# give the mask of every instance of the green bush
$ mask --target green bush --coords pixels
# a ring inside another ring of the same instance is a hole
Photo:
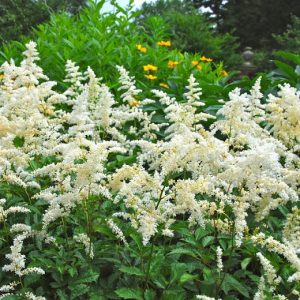
[[[295,89],[287,85],[279,87],[279,92],[264,97],[263,92],[268,86],[274,88],[274,82],[258,79],[250,92],[241,94],[239,89],[229,93],[237,83],[241,88],[243,81],[225,86],[210,83],[206,93],[201,95],[200,82],[192,74],[186,82],[178,73],[185,86],[184,93],[175,97],[168,89],[147,85],[150,96],[146,98],[135,86],[134,78],[122,67],[118,67],[120,77],[114,88],[115,94],[89,70],[83,75],[73,63],[68,62],[67,91],[54,92],[54,83],[48,80],[39,66],[34,42],[30,42],[20,66],[7,62],[0,67],[0,152],[0,297],[5,300],[44,299],[74,300],[91,299],[181,300],[296,299],[300,292],[299,279],[300,268],[299,247],[299,187],[300,95]],[[219,105],[218,115],[212,115],[210,96],[215,97],[217,93],[223,93],[226,101]],[[295,76],[279,64],[290,78],[282,75],[278,82],[288,81]],[[197,63],[203,68],[193,73],[212,67],[208,61]],[[213,122],[212,126],[206,123],[208,119]]]
[[[147,29],[135,24],[134,19],[139,14],[131,9],[126,10],[116,6],[116,13],[102,13],[101,10],[105,1],[101,1],[97,3],[93,2],[77,16],[70,16],[69,14],[53,15],[48,23],[40,25],[34,31],[34,36],[41,59],[41,66],[46,71],[50,78],[57,81],[60,89],[66,88],[66,84],[61,80],[65,74],[65,65],[68,59],[76,62],[82,70],[90,66],[95,72],[98,77],[102,77],[112,87],[116,84],[118,75],[114,65],[122,65],[127,68],[136,79],[139,87],[160,87],[161,83],[169,86],[171,93],[179,94],[184,90],[183,80],[187,79],[192,70],[197,78],[208,84],[225,81],[222,64],[213,62],[201,61],[202,54],[198,53],[193,54],[183,53],[173,47],[173,39],[170,46],[159,46],[158,41],[169,41],[170,36],[167,30],[168,26],[161,18],[153,18],[147,21]],[[3,46],[0,56],[0,63],[13,58],[18,62],[21,58],[21,53],[24,49],[24,43],[30,39],[25,37],[21,42],[12,42]],[[144,71],[144,66],[150,64],[156,66],[157,72]],[[158,78],[153,77],[149,79],[144,76],[150,73]],[[169,66],[169,61],[175,61],[178,65]],[[191,61],[199,61],[197,68]]]

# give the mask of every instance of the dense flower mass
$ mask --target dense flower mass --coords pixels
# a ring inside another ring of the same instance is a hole
[[[45,245],[52,245],[63,251],[58,235],[65,234],[90,260],[99,259],[94,242],[100,239],[104,246],[103,238],[95,234],[103,231],[103,225],[125,247],[130,248],[130,242],[139,240],[132,232],[141,237],[141,248],[162,239],[171,243],[178,238],[177,226],[184,220],[191,232],[213,228],[213,236],[207,236],[203,246],[214,243],[213,261],[218,280],[217,291],[228,278],[225,255],[230,255],[221,237],[228,236],[232,247],[255,247],[257,264],[261,265],[260,279],[255,292],[255,299],[263,299],[266,291],[274,299],[286,299],[277,290],[283,281],[287,281],[294,295],[298,294],[300,277],[299,239],[299,198],[300,176],[299,172],[300,112],[300,93],[287,84],[279,87],[278,95],[269,95],[263,105],[259,79],[248,94],[236,89],[229,93],[229,98],[215,116],[204,111],[205,104],[199,84],[192,73],[188,79],[182,99],[176,99],[161,90],[152,90],[151,98],[141,99],[135,80],[123,66],[117,66],[120,77],[116,95],[89,69],[83,74],[71,60],[66,65],[68,89],[62,94],[55,91],[55,82],[50,81],[36,63],[39,59],[34,42],[29,42],[20,66],[7,62],[0,67],[3,77],[0,83],[0,181],[14,188],[19,187],[26,192],[27,201],[12,201],[10,196],[0,200],[0,225],[9,229],[5,257],[0,263],[3,271],[10,274],[0,288],[0,299],[10,294],[21,295],[28,299],[45,299],[34,294],[35,290],[22,290],[24,278],[30,274],[42,275],[48,272],[40,267],[37,262],[30,264],[35,255],[28,255],[28,243],[40,250]],[[271,237],[269,225],[261,226],[272,212],[285,210],[286,220],[281,233]],[[98,217],[91,221],[90,200],[96,208],[104,198],[112,208],[100,226]],[[277,274],[279,268],[268,259],[269,253],[274,253],[286,261],[285,279]],[[86,221],[85,233],[72,216],[78,206]],[[54,229],[68,220],[72,220],[72,235],[68,230],[57,233]],[[43,207],[41,218],[35,217],[34,203]],[[195,292],[196,299],[219,299],[211,297]],[[157,71],[157,66],[145,65],[144,71]],[[146,288],[149,280],[150,265],[146,269]],[[170,41],[160,41],[159,46],[170,46]],[[187,275],[180,279],[182,284],[191,279]],[[135,269],[129,269],[134,275],[141,276]],[[146,52],[140,44],[136,46],[139,51]],[[155,76],[148,73],[147,78],[153,80]],[[204,55],[202,61],[211,62]],[[160,83],[161,87],[168,88],[167,84]],[[173,60],[170,68],[178,64]],[[129,235],[123,229],[128,228]]]

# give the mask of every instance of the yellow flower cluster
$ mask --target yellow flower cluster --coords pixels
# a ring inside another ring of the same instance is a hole
[[[157,43],[159,46],[170,47],[171,45],[171,41],[167,40],[169,41],[162,41],[164,40],[160,41]]]
[[[212,58],[208,58],[208,57],[203,56],[199,59],[202,61],[208,62],[212,62],[214,60]]]
[[[149,65],[144,65],[143,67],[144,71],[157,71],[158,68],[155,66],[151,64],[147,64]],[[153,74],[148,74],[144,76],[146,77],[146,78],[150,80],[154,80],[157,79],[157,76],[151,75]]]
[[[226,70],[222,70],[221,72],[221,76],[224,76],[225,77],[229,75],[229,74]]]
[[[143,65],[144,71],[157,71],[158,68],[156,66],[149,64],[144,66]]]
[[[155,76],[151,74],[148,74],[144,76],[146,77],[146,78],[150,80],[154,80],[157,79],[157,76]]]
[[[143,53],[146,53],[147,52],[147,48],[141,45],[142,44],[137,44],[136,46],[137,50]]]
[[[174,61],[170,60],[168,63],[168,68],[172,68],[171,69],[176,67],[179,63],[178,61]]]
[[[202,68],[202,65],[199,64],[199,61],[193,60],[191,63],[192,65],[197,67],[198,70],[202,70],[203,66]]]
[[[165,83],[161,82],[159,85],[159,86],[164,88],[169,89],[169,85]]]

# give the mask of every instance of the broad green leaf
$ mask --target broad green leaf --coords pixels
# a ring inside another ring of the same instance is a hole
[[[222,284],[222,289],[227,295],[230,290],[234,290],[238,292],[244,296],[248,298],[249,297],[249,293],[247,287],[243,285],[236,279],[231,275],[230,274],[226,274],[224,280]]]
[[[170,253],[167,254],[170,255],[178,254],[182,255],[186,255],[194,257],[196,256],[195,252],[191,249],[183,248],[177,248],[173,249]]]
[[[298,65],[300,65],[300,55],[295,54],[283,51],[278,51],[274,53],[276,54],[275,55],[286,59]]]
[[[243,260],[241,263],[241,267],[244,271],[246,269],[250,262],[251,262],[252,258],[249,257],[244,259]]]
[[[139,268],[135,267],[126,266],[122,266],[119,270],[124,273],[126,273],[132,275],[140,276],[144,276],[144,274]]]
[[[74,284],[87,283],[91,283],[97,281],[97,278],[98,280],[100,274],[97,272],[89,271],[91,272],[86,272],[81,275],[80,278],[78,278],[75,282],[74,280]]]
[[[148,289],[147,289],[144,294],[145,300],[155,300],[156,294],[154,290]]]
[[[179,280],[180,278],[187,270],[188,269],[186,264],[177,262],[171,265],[171,282],[173,282]]]
[[[137,288],[121,288],[119,289],[118,289],[114,292],[122,299],[130,299],[143,300],[143,293],[141,289]]]
[[[180,283],[184,283],[190,281],[192,281],[198,277],[197,275],[193,275],[186,273],[184,273],[180,278],[180,280],[179,278]]]
[[[276,60],[274,60],[275,65],[286,75],[291,79],[295,81],[296,83],[298,77],[293,68],[289,65],[280,61]]]

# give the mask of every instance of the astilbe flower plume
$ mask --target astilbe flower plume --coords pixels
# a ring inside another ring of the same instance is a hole
[[[264,270],[254,299],[263,299],[266,285],[272,286],[275,297],[284,297],[275,291],[281,279],[266,257],[265,252],[277,253],[291,265],[293,272],[288,279],[291,284],[300,280],[298,203],[299,197],[299,113],[300,93],[287,85],[282,86],[277,96],[269,95],[267,105],[261,104],[260,79],[248,94],[237,89],[229,93],[229,99],[217,113],[217,118],[209,129],[202,123],[216,117],[203,112],[204,101],[199,84],[193,75],[189,77],[184,95],[180,101],[159,90],[152,90],[153,99],[142,99],[142,91],[137,88],[135,80],[124,67],[118,66],[120,96],[114,95],[90,68],[83,74],[72,61],[67,61],[65,82],[70,85],[64,93],[53,91],[56,83],[48,80],[36,63],[39,59],[35,44],[31,42],[24,53],[25,58],[19,67],[12,62],[3,64],[0,69],[5,74],[0,86],[0,177],[7,183],[34,190],[30,201],[42,200],[47,204],[42,213],[40,229],[34,230],[26,223],[12,223],[9,233],[15,235],[2,270],[15,274],[17,278],[33,272],[43,274],[43,270],[39,268],[26,268],[25,262],[30,259],[23,254],[24,242],[37,238],[45,242],[57,242],[52,229],[63,219],[67,218],[78,205],[83,204],[92,196],[111,200],[115,210],[106,220],[108,227],[125,246],[130,244],[130,239],[119,225],[125,222],[140,234],[144,245],[150,244],[157,235],[172,239],[174,235],[173,224],[183,216],[188,216],[186,221],[191,228],[213,226],[218,233],[233,234],[235,246],[243,247],[249,214],[254,215],[256,223],[264,221],[271,212],[288,203],[293,208],[286,221],[282,240],[266,235],[263,228],[249,238],[255,246],[264,248],[256,254]],[[73,238],[91,259],[97,255],[93,248],[93,236],[74,229]],[[4,200],[0,200],[0,222],[5,222],[14,213],[32,214],[26,207],[11,205]],[[112,170],[108,168],[109,157],[116,154],[124,155],[137,153],[135,163],[123,165]],[[166,122],[158,124],[153,121],[156,112],[147,113],[147,104],[159,103],[164,111]],[[0,287],[1,297],[18,292],[19,283],[14,280]],[[54,156],[55,160],[39,165],[32,164],[38,156]],[[216,254],[219,273],[223,272],[222,247],[217,247]],[[50,184],[42,188],[38,182],[45,177],[49,178]],[[44,299],[28,292],[23,296],[29,299]],[[197,299],[211,299],[204,295],[198,295]],[[159,140],[159,130],[166,138]],[[69,109],[64,111],[62,104],[68,105]]]

